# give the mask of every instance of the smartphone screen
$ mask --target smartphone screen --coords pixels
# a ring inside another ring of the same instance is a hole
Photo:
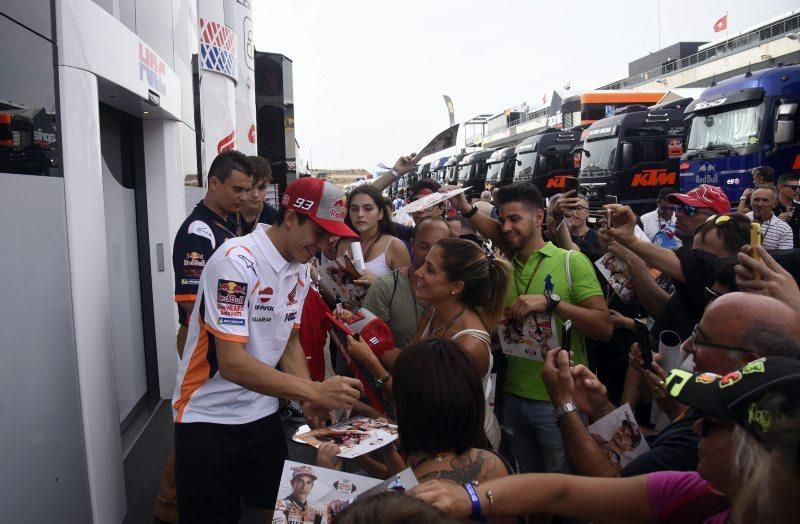
[[[645,319],[634,319],[636,340],[639,346],[644,362],[644,367],[647,369],[651,369],[653,357],[649,331]]]

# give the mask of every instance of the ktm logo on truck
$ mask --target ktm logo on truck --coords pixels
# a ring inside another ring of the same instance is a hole
[[[561,189],[565,188],[566,184],[566,180],[567,176],[563,175],[564,176],[554,176],[549,179],[546,184],[547,189],[553,188],[554,189]]]
[[[631,187],[644,187],[664,185],[674,185],[676,182],[676,172],[665,169],[646,169],[641,172],[634,175],[631,183]]]

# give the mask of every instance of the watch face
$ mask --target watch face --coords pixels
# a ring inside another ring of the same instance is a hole
[[[557,302],[561,300],[561,299],[560,295],[553,293],[550,296],[552,300],[556,301]]]

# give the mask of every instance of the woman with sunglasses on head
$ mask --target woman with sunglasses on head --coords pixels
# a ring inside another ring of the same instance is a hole
[[[759,514],[764,506],[757,504],[749,518],[743,518],[738,510],[733,514],[730,501],[736,501],[755,487],[748,481],[769,461],[768,442],[778,426],[765,421],[787,420],[782,416],[792,403],[784,402],[782,407],[764,403],[778,391],[789,391],[796,396],[800,384],[800,362],[784,357],[768,357],[753,361],[740,370],[725,376],[676,370],[667,378],[666,388],[674,398],[703,412],[703,417],[696,421],[693,429],[701,438],[697,471],[675,472],[667,471],[625,478],[596,478],[572,475],[540,474],[517,475],[486,481],[478,486],[439,481],[420,484],[409,492],[456,518],[473,518],[548,513],[576,519],[608,522],[653,523],[673,522],[710,524],[764,522]],[[789,441],[794,447],[788,457],[796,464],[797,436]],[[784,496],[781,503],[796,505],[796,497]],[[792,471],[788,476],[795,486],[800,475]],[[760,496],[767,504],[770,497]]]
[[[417,299],[429,306],[427,312],[420,323],[420,329],[415,340],[421,340],[430,337],[450,338],[466,354],[481,378],[485,399],[489,398],[492,387],[490,376],[493,364],[489,331],[494,328],[505,307],[505,295],[512,272],[510,264],[505,260],[495,258],[490,248],[482,247],[466,239],[447,238],[438,241],[429,251],[425,263],[416,273]],[[348,337],[348,350],[351,356],[365,366],[373,376],[379,378],[385,391],[390,392],[392,388],[390,371],[401,350],[393,349],[376,356],[365,343]],[[487,437],[495,450],[499,445],[500,434],[498,422],[492,411],[487,408],[485,427]]]

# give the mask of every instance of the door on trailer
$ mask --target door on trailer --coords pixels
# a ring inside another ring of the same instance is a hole
[[[132,149],[135,141],[126,139],[138,130],[136,124],[101,107],[100,126],[103,175],[103,189],[105,213],[111,311],[112,346],[120,422],[125,430],[123,423],[145,397],[148,389],[146,367],[140,279],[139,250],[137,235],[137,224],[135,178]]]

